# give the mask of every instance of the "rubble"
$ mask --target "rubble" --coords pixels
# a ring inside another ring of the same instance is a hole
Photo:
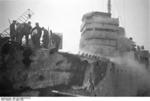
[[[32,50],[32,48],[23,46],[13,42],[6,41],[6,43],[1,46],[1,59],[3,60],[0,66],[0,79],[1,91],[0,95],[6,95],[10,94],[11,96],[15,91],[17,95],[25,95],[34,96],[34,91],[36,92],[35,96],[40,96],[42,92],[38,89],[55,89],[66,92],[83,96],[133,96],[145,94],[149,94],[149,82],[144,82],[147,81],[144,77],[146,75],[145,72],[142,73],[138,71],[134,71],[132,68],[126,67],[129,65],[118,64],[114,61],[110,61],[111,59],[102,58],[92,61],[88,58],[87,58],[77,55],[55,51],[51,53],[49,49],[42,48],[38,50]],[[48,95],[49,92],[43,94]]]

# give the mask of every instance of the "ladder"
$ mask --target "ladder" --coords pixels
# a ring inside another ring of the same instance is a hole
[[[28,9],[16,20],[18,23],[23,23],[29,20],[32,16],[34,14],[32,10]],[[7,28],[1,33],[0,34],[1,37],[9,37],[10,33],[10,31],[9,27]]]

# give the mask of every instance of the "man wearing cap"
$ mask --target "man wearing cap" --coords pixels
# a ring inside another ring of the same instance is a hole
[[[42,32],[42,30],[40,26],[39,27],[39,23],[36,23],[36,25],[32,30],[32,37],[31,38],[33,43],[35,47],[36,48],[40,48],[40,40]]]

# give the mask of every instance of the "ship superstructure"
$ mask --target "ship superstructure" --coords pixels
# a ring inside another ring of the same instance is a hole
[[[125,36],[125,32],[124,28],[119,25],[119,20],[120,19],[111,17],[111,5],[110,0],[108,0],[108,12],[96,12],[98,11],[86,13],[82,18],[82,23],[80,31],[81,32],[81,36],[79,50],[79,54],[85,54],[97,56],[113,56],[118,50],[119,52],[119,48],[123,48],[121,46],[122,44],[120,43],[122,43],[120,39],[122,38],[125,40],[129,41]]]

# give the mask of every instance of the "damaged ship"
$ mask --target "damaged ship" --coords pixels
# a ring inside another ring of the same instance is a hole
[[[150,96],[150,84],[149,80],[148,80],[150,76],[148,71],[149,63],[147,69],[144,63],[138,62],[135,56],[136,52],[132,50],[134,45],[133,41],[126,38],[124,28],[119,26],[119,20],[116,18],[112,18],[111,15],[110,0],[108,0],[108,12],[91,12],[84,15],[82,19],[83,23],[81,26],[81,37],[79,49],[79,54],[73,54],[56,51],[54,46],[53,48],[49,47],[48,49],[42,48],[35,50],[30,47],[25,47],[15,42],[9,41],[9,39],[5,37],[0,39],[1,43],[0,51],[0,57],[1,61],[0,68],[0,95],[3,96]],[[138,57],[148,58],[149,52],[148,55],[139,55]]]

